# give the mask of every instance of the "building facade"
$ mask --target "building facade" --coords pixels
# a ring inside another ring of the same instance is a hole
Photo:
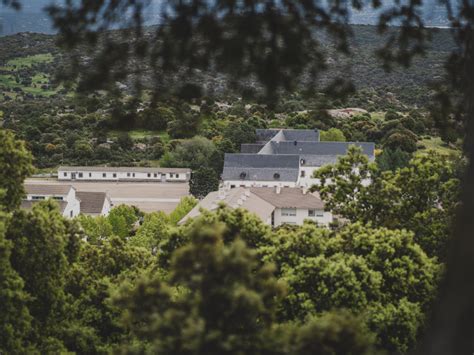
[[[231,208],[241,208],[245,209],[259,217],[264,223],[273,227],[277,227],[285,224],[294,225],[301,225],[307,220],[317,223],[323,226],[328,226],[333,220],[332,213],[324,210],[324,204],[317,194],[311,193],[305,189],[292,187],[282,188],[278,187],[262,187],[223,189],[210,193],[181,220],[180,224],[186,223],[185,222],[200,215],[201,209],[208,210],[214,210],[218,208],[221,203]]]
[[[112,206],[110,199],[106,193],[102,192],[79,192],[72,185],[54,184],[45,184],[39,183],[37,184],[25,184],[26,197],[22,200],[21,207],[25,209],[31,209],[35,203],[50,199],[58,203],[62,215],[67,218],[74,218],[80,214],[84,214],[93,216],[108,215]]]
[[[74,218],[80,214],[80,201],[76,195],[76,189],[69,185],[58,185],[36,184],[25,184],[26,197],[22,202],[22,208],[29,209],[37,202],[49,199],[56,201],[59,205],[60,210],[63,216],[69,218]]]
[[[319,131],[315,130],[256,129],[257,143],[242,144],[240,154],[225,154],[224,167],[222,177],[224,188],[243,187],[309,187],[320,182],[313,178],[313,172],[325,165],[336,163],[339,157],[347,154],[349,147],[354,146],[360,147],[370,160],[375,160],[375,144],[366,142],[319,142]]]
[[[64,166],[59,168],[58,169],[58,180],[63,181],[103,181],[156,182],[188,182],[191,174],[191,170],[187,168],[159,168],[137,167],[98,167]]]

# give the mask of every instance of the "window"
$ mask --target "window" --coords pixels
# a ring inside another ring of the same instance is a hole
[[[113,178],[116,178],[117,176],[117,174],[115,173],[113,173]]]
[[[305,177],[305,171],[303,170],[301,170],[301,174],[300,175],[301,177]]]
[[[52,198],[55,200],[62,201],[63,199],[63,197],[55,196]]]
[[[89,173],[89,177],[92,177],[92,173]]]
[[[154,173],[154,177],[156,178],[157,177],[157,173]]]
[[[106,173],[103,173],[102,175],[105,179],[107,175],[106,174]]]
[[[273,175],[274,179],[280,179],[280,174],[278,173],[276,173]]]
[[[316,210],[316,217],[324,217],[324,211],[322,210]]]
[[[174,177],[179,178],[179,174],[175,174],[177,175]]]
[[[314,209],[309,209],[308,212],[308,216],[311,217],[315,217],[316,215],[316,213]]]
[[[147,177],[151,177],[151,174],[149,173],[147,173]]]
[[[81,178],[83,177],[83,173],[78,173],[78,177]]]
[[[64,177],[67,177],[67,172],[64,172],[63,176],[64,174]]]
[[[32,196],[32,200],[43,200],[46,198],[43,196]]]
[[[135,173],[132,173],[132,177],[135,177]]]
[[[71,219],[73,216],[73,211],[71,209],[70,214]]]
[[[131,175],[131,173],[127,173],[127,177],[130,177]]]
[[[173,175],[175,174],[171,173],[170,174],[170,178],[173,178]]]
[[[296,216],[296,208],[283,208],[281,211],[281,216]]]

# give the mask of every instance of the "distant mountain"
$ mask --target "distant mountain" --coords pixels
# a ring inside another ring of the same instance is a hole
[[[0,36],[5,35],[9,35],[22,32],[55,33],[50,20],[46,13],[43,11],[44,7],[52,3],[60,4],[65,0],[22,0],[23,7],[21,11],[17,12],[0,4]],[[444,6],[439,4],[438,0],[425,0],[423,5],[422,16],[427,26],[436,27],[447,27],[449,24]],[[366,24],[373,25],[377,23],[380,12],[390,6],[394,1],[385,1],[381,9],[375,10],[369,7],[359,12],[354,12],[351,16],[351,23],[356,24]],[[152,0],[151,8],[147,11],[148,17],[146,23],[148,25],[155,24],[159,21],[158,7],[161,0]]]

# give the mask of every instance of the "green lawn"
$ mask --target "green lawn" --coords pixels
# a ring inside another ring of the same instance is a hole
[[[154,137],[160,137],[162,141],[162,142],[166,143],[171,139],[166,131],[155,131],[149,130],[137,129],[135,130],[128,131],[128,133],[132,139],[136,140],[137,139],[149,138]],[[120,135],[124,131],[113,130],[108,133],[113,137],[116,137]]]
[[[417,152],[421,153],[425,153],[429,150],[433,150],[441,154],[446,155],[455,154],[460,152],[459,150],[452,146],[448,146],[446,143],[442,142],[441,138],[437,137],[433,137],[429,139],[423,139],[419,141],[417,142],[425,147]]]
[[[30,67],[34,64],[41,63],[51,63],[53,60],[53,56],[49,53],[45,54],[41,54],[24,57],[21,57],[13,59],[7,62],[6,69],[14,69],[14,67],[18,68],[25,67]]]

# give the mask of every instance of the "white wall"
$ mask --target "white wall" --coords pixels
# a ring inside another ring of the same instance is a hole
[[[224,188],[231,188],[231,186],[238,187],[274,187],[278,186],[283,187],[296,187],[297,185],[298,184],[292,181],[253,181],[231,180],[227,180],[223,182]]]
[[[101,212],[101,215],[106,216],[108,215],[112,207],[111,202],[109,198],[106,198],[104,204],[103,208]]]
[[[274,210],[274,219],[275,227],[279,226],[285,223],[291,224],[302,225],[305,220],[310,220],[316,222],[321,225],[327,225],[333,221],[332,213],[320,210],[315,211],[322,213],[323,217],[312,217],[308,216],[308,209],[296,209],[296,216],[282,216],[282,209],[278,208]],[[315,214],[318,215],[318,213]]]
[[[63,216],[70,218],[77,217],[80,213],[80,202],[76,197],[76,190],[73,188],[71,188],[68,195],[67,195],[65,200],[67,203],[67,205],[63,213]]]
[[[127,172],[99,171],[77,170],[79,171],[68,171],[58,170],[58,180],[72,180],[72,175],[74,172],[76,181],[95,181],[99,180],[106,181],[132,180],[151,181],[159,182],[163,180],[169,181],[182,182],[189,180],[189,173],[179,172],[181,173],[164,173],[166,174],[158,173],[134,172],[133,171]]]

